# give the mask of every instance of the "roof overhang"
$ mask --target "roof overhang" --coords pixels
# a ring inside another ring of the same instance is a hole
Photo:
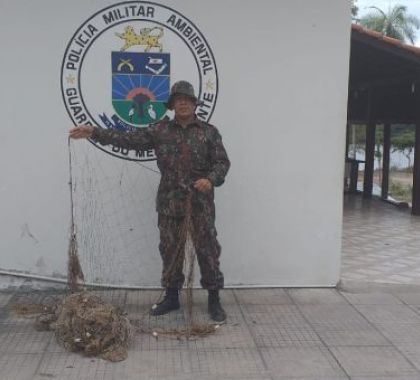
[[[417,96],[420,91],[420,48],[405,44],[398,40],[384,36],[380,33],[369,30],[353,23],[351,37],[350,71],[349,84],[348,119],[352,120],[367,121],[369,105],[369,92],[373,90],[372,103],[374,119],[378,122],[410,123],[416,121],[418,116]]]

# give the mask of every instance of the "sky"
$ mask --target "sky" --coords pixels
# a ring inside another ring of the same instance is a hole
[[[405,5],[407,8],[409,13],[414,15],[420,19],[420,0],[357,0],[356,4],[359,8],[358,17],[362,17],[362,16],[370,11],[367,8],[371,6],[375,6],[385,11],[387,11],[390,6],[399,5]],[[417,32],[417,38],[414,44],[420,47],[420,28]]]

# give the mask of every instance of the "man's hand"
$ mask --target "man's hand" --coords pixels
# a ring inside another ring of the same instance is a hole
[[[210,192],[213,186],[210,180],[203,178],[205,179],[200,179],[196,181],[195,180],[194,187],[195,189],[201,192]]]
[[[71,129],[69,132],[70,137],[74,139],[90,138],[92,135],[94,128],[94,126],[84,125],[80,125]]]

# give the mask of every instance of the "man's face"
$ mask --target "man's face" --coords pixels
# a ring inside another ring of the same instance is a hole
[[[195,111],[196,105],[194,101],[190,98],[184,95],[176,95],[174,99],[173,106],[175,112],[175,116],[180,119],[188,119],[192,117],[193,117]]]

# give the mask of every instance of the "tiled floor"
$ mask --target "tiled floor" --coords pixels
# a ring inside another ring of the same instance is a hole
[[[376,199],[368,200],[363,199],[361,195],[346,195],[344,201],[344,212],[342,258],[342,269],[341,278],[343,282],[347,281],[398,284],[413,284],[420,285],[420,217],[411,215],[408,210],[401,210],[394,206]]]
[[[69,352],[57,344],[52,332],[36,331],[33,327],[33,320],[15,315],[10,307],[27,299],[25,294],[17,292],[10,295],[0,294],[0,300],[4,302],[0,319],[0,380],[58,379],[69,380],[148,380],[152,379],[194,380],[198,379],[237,380],[267,380],[288,379],[315,380],[360,379],[409,380],[420,379],[420,298],[418,292],[390,291],[361,292],[354,289],[279,289],[229,289],[222,292],[222,299],[229,316],[227,323],[210,336],[188,340],[165,336],[154,337],[147,334],[136,334],[131,341],[128,358],[124,362],[112,363],[100,359]],[[105,299],[127,310],[131,319],[138,320],[148,308],[150,301],[159,295],[158,291],[108,291],[96,292]],[[185,324],[184,311],[180,310],[158,318],[147,317],[142,321],[143,325],[161,328],[181,327]],[[205,305],[206,294],[202,291],[196,291],[195,318],[200,321],[208,320]],[[33,300],[42,300],[43,293],[32,293]]]

